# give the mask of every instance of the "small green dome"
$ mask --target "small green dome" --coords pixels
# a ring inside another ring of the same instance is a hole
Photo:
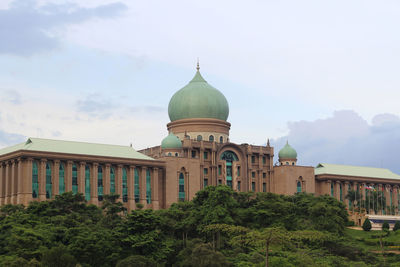
[[[229,108],[228,103],[224,95],[219,91],[207,83],[201,75],[198,66],[195,76],[188,84],[173,95],[169,103],[168,110],[169,116],[171,121],[174,121],[182,119],[195,118],[212,118],[226,121],[229,114]]]
[[[297,159],[297,154],[296,150],[289,145],[288,142],[287,142],[285,146],[279,151],[279,159]]]
[[[182,143],[178,137],[171,132],[169,135],[162,140],[161,147],[162,149],[175,148],[173,149],[182,148]]]

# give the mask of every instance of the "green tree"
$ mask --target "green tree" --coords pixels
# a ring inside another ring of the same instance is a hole
[[[60,247],[54,247],[48,250],[43,253],[42,260],[41,262],[43,267],[75,267],[77,262],[76,261],[76,260],[72,255],[68,253],[67,249],[63,246],[58,246]]]
[[[367,218],[364,220],[364,222],[362,226],[363,230],[366,231],[370,231],[372,227],[370,220]]]
[[[382,225],[382,230],[384,231],[388,231],[390,227],[389,228],[389,223],[386,221],[384,221]]]
[[[132,255],[122,260],[117,263],[116,267],[153,267],[157,266],[156,262],[150,258],[140,255]]]
[[[393,226],[393,231],[396,231],[400,229],[400,221],[396,221],[394,227]]]

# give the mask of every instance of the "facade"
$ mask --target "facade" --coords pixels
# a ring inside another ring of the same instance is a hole
[[[136,151],[131,147],[29,138],[26,142],[0,150],[0,205],[11,204],[27,204],[31,201],[41,201],[54,198],[55,195],[68,191],[83,193],[88,203],[99,205],[104,195],[114,193],[120,195],[120,200],[128,210],[135,209],[138,203],[153,209],[167,208],[173,203],[192,199],[198,191],[209,185],[226,185],[237,191],[269,192],[288,195],[304,192],[320,195],[328,194],[345,203],[349,210],[354,210],[354,204],[345,197],[350,189],[357,191],[362,195],[358,202],[364,201],[364,212],[359,205],[359,213],[398,215],[400,176],[385,169],[328,164],[320,164],[316,167],[297,165],[297,151],[287,143],[278,153],[278,164],[274,164],[274,148],[267,142],[265,146],[232,143],[229,138],[230,124],[227,120],[229,115],[229,105],[223,94],[205,81],[197,67],[196,75],[189,83],[173,95],[168,106],[170,121],[167,125],[168,134],[158,146]],[[386,197],[379,207],[366,206],[366,201],[371,199],[374,191]]]

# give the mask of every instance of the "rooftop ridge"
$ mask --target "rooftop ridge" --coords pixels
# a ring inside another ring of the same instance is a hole
[[[111,146],[128,147],[132,147],[128,145],[106,144],[102,143],[89,142],[85,141],[79,141],[65,140],[57,139],[39,138],[35,138],[29,137],[28,140],[30,139],[34,141],[35,140],[44,140],[48,141],[63,142],[76,143],[89,144],[98,145]],[[23,142],[26,143],[28,142]],[[132,148],[134,149],[133,146]]]

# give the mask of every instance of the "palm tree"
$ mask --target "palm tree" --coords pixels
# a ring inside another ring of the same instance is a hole
[[[353,214],[354,212],[354,208],[356,204],[360,201],[361,197],[360,192],[358,191],[353,190],[349,190],[346,196],[344,197],[347,199],[351,202],[352,206]]]

